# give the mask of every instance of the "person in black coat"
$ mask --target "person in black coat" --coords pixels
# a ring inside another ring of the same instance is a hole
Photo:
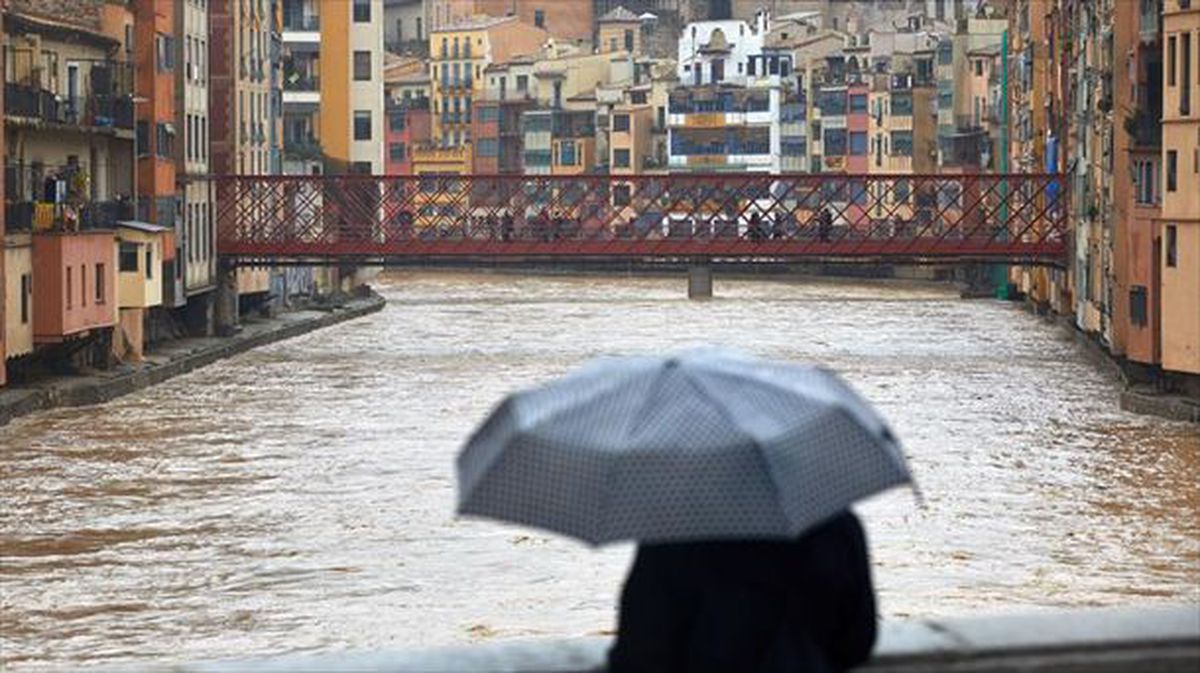
[[[609,673],[738,673],[834,673],[848,670],[868,659],[876,637],[875,601],[864,530],[856,516],[846,510],[791,541],[712,541],[640,545],[621,597],[617,640],[609,653]]]

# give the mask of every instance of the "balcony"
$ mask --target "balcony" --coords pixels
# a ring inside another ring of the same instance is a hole
[[[1133,146],[1140,148],[1160,148],[1162,143],[1162,126],[1157,116],[1152,112],[1138,109],[1133,115],[1125,117],[1124,128],[1129,135]]]
[[[132,204],[126,201],[97,201],[78,204],[57,204],[39,201],[17,201],[5,203],[6,229],[11,232],[65,232],[115,229],[117,221],[133,219]]]
[[[283,18],[282,30],[286,32],[319,32],[320,28],[319,15],[285,14]]]
[[[294,138],[285,138],[283,148],[284,158],[288,160],[303,161],[317,161],[324,158],[323,150],[319,142],[312,136],[307,137]]]
[[[126,94],[106,93],[65,97],[43,89],[16,83],[7,83],[5,87],[4,115],[12,121],[39,123],[100,129],[111,128],[133,130],[134,114],[132,97]]]
[[[746,113],[751,112],[766,112],[770,110],[770,94],[766,91],[753,90],[715,91],[690,88],[670,92],[668,111],[672,114]]]
[[[299,75],[294,73],[285,76],[283,86],[284,92],[319,92],[320,89],[319,78],[312,75]]]

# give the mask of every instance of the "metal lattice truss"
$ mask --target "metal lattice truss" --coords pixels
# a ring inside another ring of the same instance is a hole
[[[735,175],[589,176],[232,176],[211,178],[220,253],[240,261],[338,263],[368,259],[462,257],[668,258],[689,257],[768,260],[923,261],[979,260],[1027,264],[1064,265],[1069,234],[1064,181],[1061,175],[944,175],[741,174]]]

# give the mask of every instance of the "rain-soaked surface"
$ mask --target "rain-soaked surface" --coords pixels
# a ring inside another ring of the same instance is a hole
[[[614,602],[632,550],[627,545],[598,551],[532,531],[453,519],[453,455],[473,425],[505,391],[559,374],[596,354],[647,352],[701,343],[730,344],[768,356],[822,362],[841,371],[894,422],[928,501],[920,510],[906,491],[894,491],[861,505],[872,543],[882,613],[888,618],[1200,598],[1200,436],[1195,427],[1120,412],[1114,387],[1058,329],[1005,303],[959,300],[942,287],[819,282],[720,282],[712,303],[687,302],[683,279],[530,278],[402,273],[379,279],[389,304],[381,313],[243,355],[100,407],[39,413],[0,429],[0,665],[16,670],[144,660],[175,661],[347,648],[418,647],[499,638],[596,634],[613,628]]]

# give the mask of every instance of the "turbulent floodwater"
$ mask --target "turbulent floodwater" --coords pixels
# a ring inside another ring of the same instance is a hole
[[[704,343],[729,344],[767,356],[823,363],[838,369],[894,422],[928,501],[922,510],[904,490],[885,494],[860,506],[871,538],[882,613],[888,618],[1200,598],[1200,436],[1195,427],[1120,412],[1114,387],[1060,331],[1006,303],[959,300],[944,288],[823,282],[718,282],[716,301],[687,302],[683,279],[510,277],[403,273],[378,279],[389,305],[379,314],[258,350],[99,407],[40,413],[0,429],[0,665],[16,670],[153,660],[174,661],[348,648],[419,647],[497,638],[596,634],[613,628],[615,597],[630,557],[629,545],[596,551],[536,532],[454,519],[453,455],[467,433],[505,391],[562,373],[596,354],[649,352]]]

